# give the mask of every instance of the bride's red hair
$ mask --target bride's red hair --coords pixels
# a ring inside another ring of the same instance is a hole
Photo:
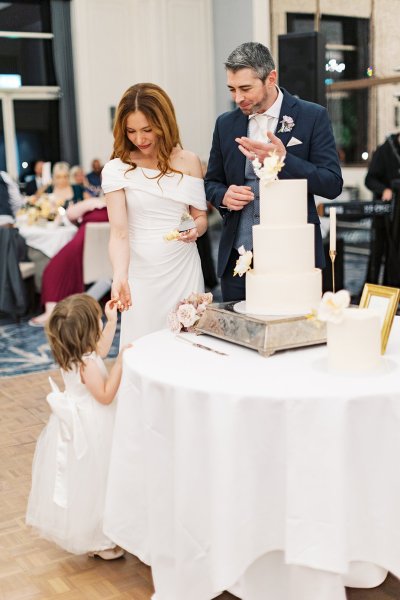
[[[182,147],[174,107],[168,95],[159,86],[149,83],[140,83],[128,88],[120,100],[115,117],[113,133],[114,137],[113,152],[111,158],[118,158],[123,162],[129,164],[133,170],[138,166],[130,158],[130,152],[138,148],[128,139],[126,132],[126,124],[128,116],[133,112],[140,111],[145,115],[158,139],[158,155],[157,166],[162,176],[170,172],[179,172],[172,168],[169,161],[172,152],[177,146]]]

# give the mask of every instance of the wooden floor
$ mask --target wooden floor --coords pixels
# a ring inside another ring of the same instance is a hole
[[[71,555],[51,544],[34,536],[24,523],[25,508],[30,485],[31,463],[36,440],[48,417],[47,405],[45,397],[49,390],[48,377],[49,373],[60,384],[58,373],[52,372],[0,379],[0,596],[0,600],[117,600],[150,600],[153,588],[150,569],[129,553],[121,560],[108,562],[97,559]],[[400,583],[390,575],[383,585],[374,590],[348,590],[348,600],[400,600]],[[234,596],[226,592],[217,600],[234,600]]]

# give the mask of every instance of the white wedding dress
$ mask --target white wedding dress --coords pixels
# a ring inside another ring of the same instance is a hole
[[[206,203],[203,180],[199,178],[174,172],[157,180],[158,171],[140,167],[129,171],[129,166],[117,158],[110,161],[104,166],[102,173],[102,189],[106,193],[124,188],[128,217],[129,239],[130,250],[129,281],[133,305],[130,310],[122,313],[120,345],[124,345],[144,335],[167,327],[167,317],[178,302],[194,292],[204,292],[204,283],[199,255],[196,243],[186,243],[179,241],[165,241],[164,235],[178,227],[182,214],[192,206],[201,210],[206,210]]]

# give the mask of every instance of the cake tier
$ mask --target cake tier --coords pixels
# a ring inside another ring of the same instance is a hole
[[[247,272],[246,277],[246,311],[251,314],[262,315],[286,315],[307,314],[318,307],[321,298],[322,282],[320,269],[313,269],[309,271],[286,274],[271,273],[267,274],[260,274],[254,270]]]
[[[278,180],[264,184],[260,179],[260,221],[261,225],[276,226],[301,225],[307,224],[307,180],[303,179],[293,179],[291,180]]]
[[[253,251],[254,255],[253,262],[257,274],[305,272],[310,271],[315,267],[314,242],[314,225],[310,224],[305,225],[295,226],[273,227],[261,225],[257,225],[253,226]]]
[[[330,369],[346,372],[355,372],[372,370],[379,366],[381,359],[381,328],[379,315],[370,309],[355,309],[349,308],[344,310],[344,319],[339,323],[327,322],[328,365]]]

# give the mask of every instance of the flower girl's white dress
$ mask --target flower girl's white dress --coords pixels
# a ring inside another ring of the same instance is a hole
[[[99,404],[81,381],[79,367],[69,371],[61,371],[65,385],[65,391],[61,393],[50,378],[53,390],[46,398],[52,411],[48,422],[38,440],[33,461],[32,487],[28,503],[26,523],[36,528],[41,536],[54,542],[69,552],[79,554],[111,548],[115,545],[102,531],[104,503],[115,410],[115,401],[109,405]],[[89,356],[96,361],[106,377],[107,373],[105,365],[100,357],[94,353]]]

